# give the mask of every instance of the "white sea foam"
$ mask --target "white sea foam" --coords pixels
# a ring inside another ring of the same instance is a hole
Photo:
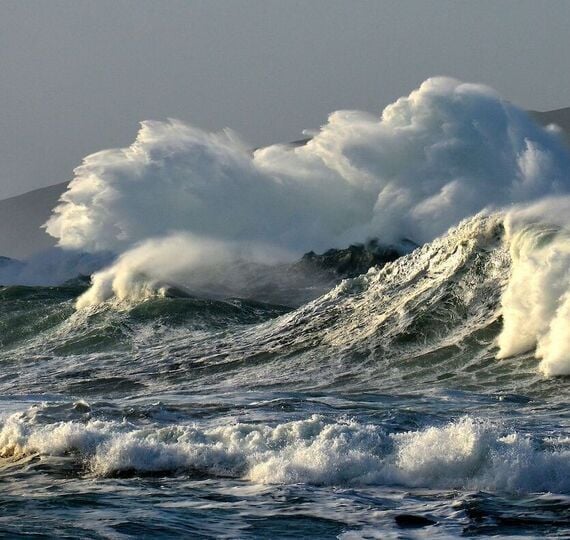
[[[570,222],[567,211],[570,206],[570,198],[560,198],[555,200],[546,200],[529,207],[516,209],[508,213],[505,221],[506,237],[512,260],[512,270],[507,289],[502,298],[502,307],[504,326],[498,341],[500,348],[499,357],[511,356],[536,348],[536,356],[541,359],[540,368],[545,375],[570,375],[570,341],[568,335],[570,324]]]
[[[385,484],[424,487],[503,490],[516,492],[545,491],[567,493],[570,488],[570,450],[567,439],[535,441],[524,435],[506,430],[487,422],[465,417],[449,424],[406,433],[388,434],[381,427],[349,419],[335,420],[316,415],[306,419],[276,425],[238,424],[206,428],[195,425],[174,425],[162,428],[139,428],[125,423],[90,421],[84,424],[73,422],[39,425],[24,415],[16,414],[4,420],[0,432],[0,455],[12,459],[36,453],[48,456],[69,456],[85,466],[89,473],[99,476],[110,476],[127,472],[136,474],[192,471],[214,476],[238,477],[257,483],[301,483],[348,486]]]
[[[420,243],[432,240],[457,222],[484,209],[569,191],[570,154],[557,131],[537,126],[526,113],[500,98],[492,89],[443,77],[426,80],[420,88],[387,107],[379,117],[356,111],[336,111],[306,145],[294,148],[279,144],[250,153],[234,133],[210,134],[176,121],[143,123],[135,142],[128,148],[103,151],[86,158],[45,228],[58,239],[60,247],[92,251],[109,250],[125,254],[121,261],[96,278],[91,300],[106,298],[113,292],[126,293],[127,282],[135,296],[169,273],[164,254],[173,262],[172,273],[179,277],[184,266],[191,276],[211,271],[200,254],[207,243],[221,242],[227,253],[260,246],[293,255],[311,250],[322,250],[375,236],[389,243],[407,236]],[[159,244],[176,245],[176,254]],[[140,273],[141,259],[150,262]]]

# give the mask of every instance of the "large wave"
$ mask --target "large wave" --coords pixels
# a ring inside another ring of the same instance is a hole
[[[500,358],[535,349],[545,375],[570,374],[570,348],[565,335],[570,317],[570,249],[567,214],[570,207],[570,152],[556,127],[540,128],[527,113],[502,99],[491,88],[435,77],[386,108],[380,117],[356,111],[336,111],[305,146],[276,145],[251,152],[233,131],[211,134],[174,120],[166,122],[144,122],[135,142],[128,148],[103,151],[87,157],[45,227],[63,249],[94,253],[116,253],[116,261],[93,276],[91,287],[77,302],[79,308],[114,298],[138,301],[163,290],[165,285],[184,285],[193,291],[235,281],[239,261],[248,260],[261,265],[292,258],[305,250],[327,248],[373,237],[387,243],[409,238],[419,243],[430,242],[463,219],[483,211],[492,218],[475,218],[458,233],[432,247],[389,268],[382,279],[406,264],[395,281],[404,279],[433,250],[446,259],[441,263],[444,280],[453,279],[455,251],[449,246],[459,234],[467,244],[488,233],[488,223],[504,226],[503,245],[510,257],[509,268],[491,279],[500,300],[503,328],[498,340]],[[432,297],[448,285],[435,280]],[[383,307],[370,304],[366,312],[369,317]],[[388,289],[389,278],[372,296]],[[412,297],[423,298],[421,290],[413,289]],[[399,295],[405,287],[400,283],[393,286]],[[388,306],[381,316],[385,320],[391,311]],[[334,335],[334,323],[326,335]]]
[[[268,243],[295,252],[327,248],[371,235],[391,242],[405,236],[422,243],[435,238],[461,219],[491,205],[496,207],[568,190],[570,181],[567,177],[570,155],[557,132],[537,126],[526,113],[501,99],[492,89],[444,78],[428,79],[420,88],[386,108],[380,118],[358,111],[336,111],[306,145],[294,148],[279,144],[249,153],[245,145],[232,133],[210,134],[177,121],[143,123],[135,142],[129,148],[103,151],[85,158],[45,230],[57,238],[60,246],[90,251],[107,250],[121,252],[134,244],[178,230],[213,239]]]
[[[335,111],[307,144],[300,146],[276,145],[250,152],[234,132],[207,133],[178,121],[144,122],[135,142],[128,148],[109,150],[88,156],[75,172],[75,177],[46,225],[47,232],[58,239],[58,246],[92,252],[108,250],[122,255],[120,262],[95,278],[94,301],[131,294],[124,284],[131,284],[135,297],[145,286],[141,280],[152,283],[166,278],[168,262],[181,257],[185,264],[174,263],[173,273],[179,278],[182,265],[188,275],[205,272],[204,245],[210,245],[209,256],[215,261],[247,257],[252,250],[259,255],[261,249],[291,257],[306,251],[337,247],[372,237],[388,243],[409,237],[419,244],[431,240],[462,219],[486,208],[497,208],[569,191],[570,154],[556,128],[540,128],[525,112],[502,99],[490,88],[445,78],[431,78],[416,90],[387,107],[379,117],[359,111]],[[213,246],[219,247],[217,256],[212,253]]]

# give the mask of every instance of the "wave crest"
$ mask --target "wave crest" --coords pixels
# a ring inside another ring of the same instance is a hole
[[[566,493],[570,488],[570,451],[567,440],[534,441],[525,436],[473,418],[465,417],[445,425],[428,427],[422,430],[396,434],[387,433],[382,427],[349,419],[335,421],[319,415],[274,426],[242,424],[205,428],[194,425],[176,425],[165,428],[138,428],[129,424],[91,420],[85,424],[74,422],[38,425],[25,421],[20,414],[7,418],[0,431],[0,456],[13,459],[35,454],[50,456],[67,456],[80,464],[86,464],[88,472],[97,476],[135,474],[192,472],[206,475],[242,478],[258,483],[300,483],[347,486],[370,485],[393,485],[450,489],[490,489],[516,492],[547,491]]]

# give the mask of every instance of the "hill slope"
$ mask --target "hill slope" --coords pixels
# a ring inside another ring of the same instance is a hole
[[[0,201],[0,255],[16,258],[24,258],[34,253],[51,247],[55,244],[55,240],[44,232],[40,227],[49,218],[51,211],[66,188],[67,182],[36,190]]]

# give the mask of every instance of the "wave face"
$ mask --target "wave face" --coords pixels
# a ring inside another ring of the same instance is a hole
[[[570,292],[568,153],[554,129],[543,130],[488,88],[435,78],[386,109],[380,118],[353,112],[334,113],[311,142],[301,147],[272,147],[250,153],[233,134],[211,135],[176,122],[145,124],[131,148],[88,156],[46,228],[60,240],[61,250],[24,263],[5,260],[0,271],[6,285],[0,288],[0,505],[11,510],[0,521],[0,536],[266,538],[446,538],[462,536],[570,536],[570,425],[568,420]],[[290,261],[301,252],[370,238],[402,248],[400,258],[337,284],[290,272]],[[60,283],[81,267],[93,276]],[[423,244],[413,250],[404,237]]]

